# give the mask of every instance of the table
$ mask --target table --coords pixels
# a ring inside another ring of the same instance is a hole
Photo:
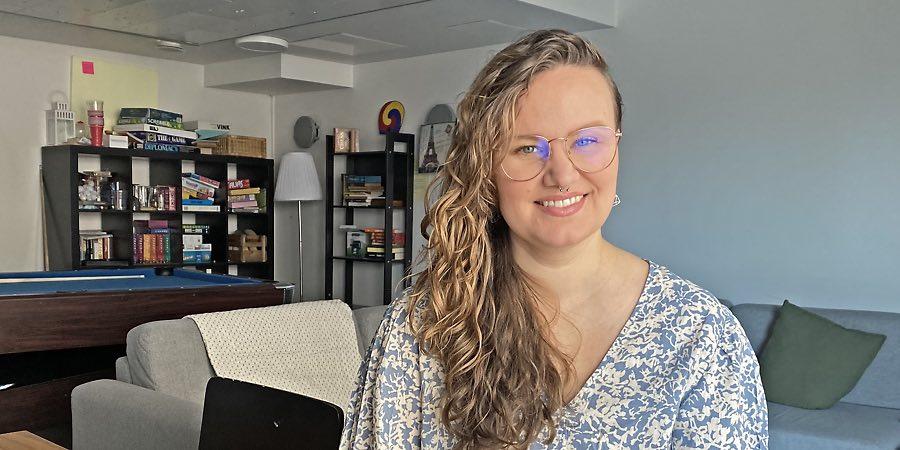
[[[64,450],[64,448],[27,431],[17,431],[0,435],[0,450]]]
[[[74,386],[95,379],[113,377],[115,359],[124,355],[125,334],[133,327],[151,321],[180,318],[191,314],[275,305],[289,302],[293,292],[293,285],[227,275],[212,274],[186,269],[135,268],[131,269],[97,269],[72,271],[0,273],[0,406],[0,433],[24,429],[37,429],[70,417],[69,394]]]

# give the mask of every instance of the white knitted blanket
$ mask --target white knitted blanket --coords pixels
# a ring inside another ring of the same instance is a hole
[[[346,411],[361,361],[357,345],[356,330],[350,308],[340,300],[327,300],[186,316],[196,323],[206,347],[210,362],[217,376],[240,380],[309,396],[337,405]]]

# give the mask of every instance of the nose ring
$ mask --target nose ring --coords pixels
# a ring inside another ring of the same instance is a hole
[[[569,190],[569,188],[568,187],[564,188],[560,186],[558,188],[559,192],[568,192]]]

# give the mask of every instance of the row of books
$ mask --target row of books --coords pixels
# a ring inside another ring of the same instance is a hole
[[[347,233],[347,250],[346,255],[353,257],[365,257],[384,258],[386,253],[385,240],[385,233],[383,228],[368,227],[361,230],[349,230]],[[403,259],[405,256],[404,245],[405,247],[405,234],[397,230],[393,230],[392,237],[392,259]]]
[[[266,210],[266,189],[259,187],[252,187],[249,179],[228,180],[228,189],[227,206],[229,211],[234,212],[264,213]]]
[[[136,264],[151,264],[153,263],[164,264],[172,262],[171,242],[171,235],[176,231],[170,227],[170,221],[166,220],[134,220],[132,242],[133,249],[132,256],[132,262]]]
[[[113,253],[112,234],[102,230],[83,230],[79,232],[80,250],[80,260],[84,261],[109,260]]]

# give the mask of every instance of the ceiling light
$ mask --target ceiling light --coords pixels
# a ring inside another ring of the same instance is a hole
[[[288,46],[288,42],[286,40],[270,36],[260,35],[255,35],[236,39],[235,42],[236,46],[245,50],[260,52],[276,52],[285,50]]]
[[[157,39],[156,44],[157,49],[164,51],[175,52],[184,52],[184,49],[180,43],[172,41],[158,40]]]

